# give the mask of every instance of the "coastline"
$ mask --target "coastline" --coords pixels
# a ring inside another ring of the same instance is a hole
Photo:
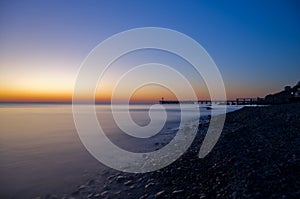
[[[206,131],[207,123],[200,124],[197,136],[190,148],[183,156],[169,166],[158,171],[144,174],[131,174],[118,172],[111,169],[102,173],[100,178],[95,176],[72,192],[62,196],[66,198],[180,198],[295,198],[300,197],[300,103],[296,104],[291,104],[262,107],[245,107],[241,109],[227,114],[225,125],[221,136],[218,142],[212,151],[203,160],[197,157],[200,145],[204,137]],[[57,195],[47,195],[46,198],[55,198]],[[106,178],[105,182],[101,180]]]

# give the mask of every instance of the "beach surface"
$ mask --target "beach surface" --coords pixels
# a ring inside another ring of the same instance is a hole
[[[208,125],[207,121],[200,122],[198,135],[189,149],[183,156],[167,167],[154,172],[142,174],[135,174],[123,173],[110,169],[90,178],[86,183],[79,185],[73,192],[63,195],[49,194],[44,198],[137,198],[141,199],[160,198],[278,198],[300,198],[300,103],[263,107],[245,107],[240,110],[227,114],[225,125],[221,137],[211,152],[203,159],[198,159],[198,153]]]

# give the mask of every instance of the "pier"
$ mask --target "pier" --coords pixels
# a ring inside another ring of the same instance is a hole
[[[258,104],[258,101],[260,101],[256,98],[238,98],[234,100],[200,100],[196,101],[188,100],[184,101],[168,100],[164,100],[164,98],[161,98],[163,99],[158,102],[161,104],[209,104],[207,105],[211,104],[228,105],[251,105]]]

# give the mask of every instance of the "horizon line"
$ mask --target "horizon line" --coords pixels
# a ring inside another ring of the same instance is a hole
[[[65,101],[17,101],[14,100],[10,101],[0,101],[0,104],[71,104],[75,103],[71,100]],[[238,99],[251,99],[249,98],[256,99],[261,97],[237,97],[234,99],[217,100],[205,99],[197,99],[197,101],[234,101]],[[128,103],[131,104],[158,104],[162,101],[161,97],[160,99],[152,101],[135,101]],[[81,102],[76,102],[76,104],[112,104],[111,101],[102,101],[104,102],[99,101],[95,101],[95,103],[91,103],[83,101],[79,101]],[[163,99],[163,101],[180,101],[171,99],[170,100],[166,99]],[[181,102],[184,102],[193,101],[195,100],[181,100]],[[121,101],[115,104],[124,104],[128,102],[123,102]]]

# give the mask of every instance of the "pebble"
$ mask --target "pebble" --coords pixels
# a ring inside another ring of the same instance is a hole
[[[148,196],[148,194],[145,194],[141,196],[140,195],[139,199],[146,199]]]
[[[146,184],[154,181],[154,179],[153,178],[149,178],[146,182]]]
[[[78,189],[78,190],[82,190],[87,188],[87,186],[85,185],[81,185]]]
[[[155,183],[151,182],[145,185],[145,189],[146,189],[154,185],[154,184]]]
[[[137,188],[136,187],[136,185],[132,185],[128,188],[131,189]]]
[[[121,192],[121,190],[117,191],[113,194],[115,195],[119,195]]]
[[[125,184],[126,186],[132,184],[133,181],[131,180],[127,180],[129,181],[124,182],[124,186]]]
[[[116,181],[119,182],[120,182],[126,179],[125,177],[120,175],[121,176],[117,176]]]
[[[114,178],[115,176],[116,175],[112,175],[108,177],[107,176],[107,180],[110,180]]]
[[[100,196],[104,196],[108,194],[108,191],[103,191],[100,195]]]
[[[206,199],[207,197],[205,193],[201,193],[199,198],[202,199]]]
[[[184,192],[184,190],[182,189],[180,190],[175,190],[171,193],[174,194],[179,194]]]
[[[165,191],[163,190],[158,192],[154,195],[157,197],[161,196]]]

